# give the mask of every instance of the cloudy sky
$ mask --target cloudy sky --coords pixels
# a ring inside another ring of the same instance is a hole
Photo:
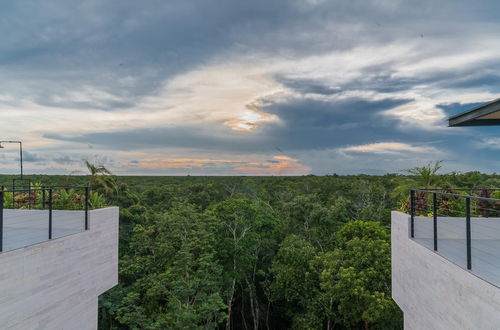
[[[496,1],[298,0],[257,0],[81,1],[51,0],[39,1],[5,0],[0,3],[0,87],[1,139],[21,139],[24,144],[26,173],[82,173],[81,158],[104,163],[117,174],[202,175],[280,175],[369,173],[380,174],[422,165],[435,160],[444,160],[445,170],[498,172],[500,167],[500,128],[447,128],[447,117],[500,96],[500,7]],[[0,171],[6,173],[18,172],[15,144],[0,150]]]

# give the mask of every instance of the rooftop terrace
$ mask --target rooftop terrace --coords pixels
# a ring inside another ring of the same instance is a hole
[[[437,190],[413,190],[411,194],[410,209],[410,237],[415,241],[481,278],[495,285],[500,287],[500,199],[491,198],[490,195],[496,195],[496,189],[479,189],[466,191],[462,189],[439,189]]]
[[[16,189],[10,190],[0,189],[0,252],[8,251],[33,244],[81,232],[88,229],[89,191],[89,187],[30,187],[26,189]]]
[[[0,189],[0,247],[4,250],[0,252],[0,329],[97,329],[98,296],[118,283],[118,238],[119,210],[115,207],[100,208],[87,187],[40,187],[31,189],[8,191]]]

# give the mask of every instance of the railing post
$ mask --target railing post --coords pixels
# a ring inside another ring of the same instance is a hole
[[[438,247],[437,236],[437,195],[434,191],[433,196],[433,231],[434,247],[434,251],[437,251]]]
[[[466,234],[467,254],[467,269],[471,271],[471,229],[470,208],[470,197],[466,197]]]
[[[49,235],[49,240],[52,239],[52,212],[53,204],[52,206],[53,200],[52,188],[50,188],[49,191],[49,200],[48,204],[49,208],[49,230],[48,237]]]
[[[4,251],[3,250],[3,223],[4,205],[4,188],[2,185],[0,193],[0,252]]]
[[[89,196],[89,188],[87,185],[85,188],[85,230],[87,230],[89,229],[88,218],[88,214]]]
[[[415,192],[412,188],[410,191],[410,206],[411,224],[411,238],[414,238],[414,225],[415,207]]]
[[[45,192],[45,188],[46,187],[42,186],[42,201],[41,203],[42,209],[45,209],[45,197],[46,199]]]

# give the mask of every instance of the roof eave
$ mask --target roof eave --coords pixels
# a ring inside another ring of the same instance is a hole
[[[491,102],[484,104],[462,113],[449,118],[449,127],[470,126],[481,126],[500,125],[500,119],[477,119],[497,111],[500,111],[500,98]]]

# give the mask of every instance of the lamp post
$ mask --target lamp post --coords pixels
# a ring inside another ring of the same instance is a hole
[[[23,178],[23,159],[22,146],[22,142],[20,141],[0,141],[0,149],[5,147],[1,145],[3,143],[18,143],[20,148],[20,175],[21,181]]]

